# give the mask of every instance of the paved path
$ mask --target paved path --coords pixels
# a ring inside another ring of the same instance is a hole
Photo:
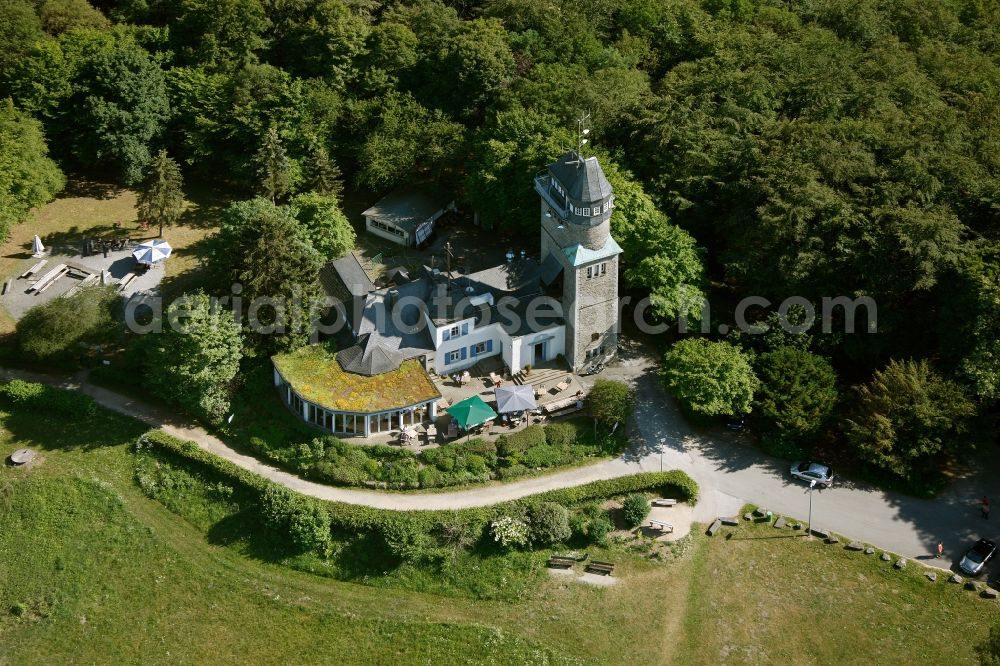
[[[180,420],[173,413],[87,382],[82,375],[71,378],[0,369],[2,379],[20,378],[81,391],[108,408],[137,418],[174,436],[196,442],[202,448],[284,486],[321,499],[395,510],[453,509],[488,505],[550,490],[647,471],[680,469],[692,475],[701,486],[701,497],[694,511],[694,519],[701,522],[736,513],[745,502],[760,503],[776,513],[806,518],[809,502],[807,487],[789,478],[785,461],[768,458],[741,437],[724,430],[696,430],[686,423],[669,397],[659,389],[651,360],[638,356],[604,372],[601,376],[629,381],[637,388],[637,409],[632,427],[634,446],[619,458],[536,478],[457,491],[418,494],[341,488],[311,482],[242,454],[196,425]],[[994,522],[980,519],[976,500],[986,493],[1000,503],[1000,485],[979,475],[968,475],[935,500],[922,500],[844,481],[827,490],[813,491],[813,524],[934,565],[950,566],[975,537],[1000,538]],[[929,555],[939,539],[945,544],[946,559],[934,561]],[[995,454],[987,468],[995,469]]]

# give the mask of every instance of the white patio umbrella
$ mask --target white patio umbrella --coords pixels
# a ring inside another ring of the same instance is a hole
[[[495,389],[495,395],[497,403],[497,411],[502,414],[517,413],[523,414],[536,408],[537,404],[532,386],[528,385],[509,385]]]
[[[138,244],[132,254],[137,262],[150,265],[161,262],[170,256],[172,249],[170,245],[165,240],[155,239]]]
[[[33,238],[32,245],[32,249],[33,257],[37,258],[43,256],[45,252],[45,248],[42,243],[39,236],[36,234]]]
[[[497,402],[497,412],[502,413],[521,412],[535,409],[537,405],[533,390],[530,385],[512,385],[508,386],[503,386],[495,390],[495,394]]]

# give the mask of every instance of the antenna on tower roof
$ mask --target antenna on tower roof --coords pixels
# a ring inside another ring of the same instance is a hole
[[[578,166],[583,163],[584,159],[583,154],[583,147],[588,141],[588,136],[590,133],[589,123],[592,116],[587,112],[577,119],[577,144],[576,153]]]

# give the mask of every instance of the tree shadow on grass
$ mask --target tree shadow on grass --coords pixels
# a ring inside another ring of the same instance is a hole
[[[74,417],[48,411],[43,408],[13,408],[4,403],[0,407],[6,413],[2,421],[3,427],[19,440],[29,441],[43,450],[92,450],[134,442],[140,435],[148,430],[148,426],[130,418],[100,409],[91,417]]]
[[[57,198],[68,198],[72,197],[91,198],[102,200],[112,199],[121,194],[124,188],[116,184],[99,180],[95,180],[85,177],[73,177]]]
[[[200,289],[211,292],[210,286],[215,278],[208,259],[215,242],[214,236],[208,236],[190,244],[184,248],[174,250],[172,257],[176,259],[188,256],[193,256],[199,259],[195,267],[178,274],[165,276],[159,286],[161,294],[166,298],[171,298]]]

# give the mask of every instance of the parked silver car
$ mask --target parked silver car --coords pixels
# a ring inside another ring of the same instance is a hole
[[[960,561],[959,568],[965,573],[971,576],[976,576],[980,574],[986,564],[995,554],[997,550],[997,544],[987,539],[979,539]]]
[[[819,485],[825,488],[830,488],[834,478],[830,467],[823,464],[812,462],[803,462],[797,461],[792,464],[790,472],[793,477],[807,482],[815,481]]]

